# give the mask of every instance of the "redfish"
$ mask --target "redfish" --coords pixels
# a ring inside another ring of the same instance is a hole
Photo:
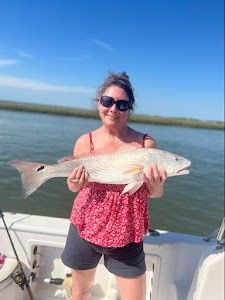
[[[136,192],[144,182],[144,172],[147,167],[152,164],[156,164],[160,168],[166,169],[167,177],[188,174],[190,171],[185,169],[192,164],[189,160],[181,156],[165,151],[156,149],[136,148],[132,147],[127,149],[120,150],[115,152],[96,155],[89,155],[79,158],[73,157],[63,160],[62,158],[57,164],[49,165],[43,163],[39,163],[23,161],[10,161],[9,164],[16,168],[21,173],[22,187],[22,198],[26,198],[45,182],[50,179],[56,177],[67,177],[74,168],[78,166],[83,166],[89,174],[88,181],[106,184],[124,184],[125,186],[122,193],[129,193],[130,195]]]

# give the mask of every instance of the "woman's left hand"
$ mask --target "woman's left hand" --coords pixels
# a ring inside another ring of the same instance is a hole
[[[144,169],[144,179],[149,190],[151,199],[152,198],[157,198],[162,196],[163,195],[163,191],[164,185],[167,179],[167,174],[165,170],[166,169],[160,169],[154,164],[153,164]]]

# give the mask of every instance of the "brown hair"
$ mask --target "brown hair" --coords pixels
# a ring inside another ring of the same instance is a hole
[[[104,81],[97,91],[97,99],[95,100],[99,100],[102,96],[106,89],[113,85],[118,86],[123,89],[126,93],[129,99],[130,103],[130,108],[132,111],[135,101],[134,94],[134,90],[131,83],[129,79],[129,76],[125,73],[127,72],[123,72],[119,73],[109,73],[109,74]]]

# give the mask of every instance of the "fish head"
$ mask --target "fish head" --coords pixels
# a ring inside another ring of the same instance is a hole
[[[149,158],[146,160],[147,165],[153,164],[157,165],[159,169],[165,169],[167,173],[167,176],[173,176],[189,174],[189,170],[185,169],[187,168],[191,165],[191,161],[181,156],[165,151],[161,150],[157,150],[150,152]]]
[[[161,154],[158,159],[159,164],[160,168],[164,168],[166,171],[168,176],[173,176],[189,174],[189,170],[186,169],[191,165],[191,161],[187,159],[186,158],[173,153],[167,152],[162,151]]]

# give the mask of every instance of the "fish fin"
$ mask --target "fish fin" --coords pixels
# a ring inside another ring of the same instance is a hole
[[[123,172],[123,174],[127,174],[131,175],[141,173],[143,169],[143,167],[141,167],[137,165],[138,166],[134,166],[126,168],[125,169]]]
[[[142,180],[138,180],[140,181],[135,181],[130,183],[125,186],[121,194],[128,193],[130,194],[128,195],[132,195],[133,194],[140,188],[144,181]]]
[[[40,163],[36,163],[24,161],[10,161],[9,164],[15,168],[21,173],[22,189],[22,198],[24,199],[28,197],[30,195],[40,186],[46,181],[49,179],[43,171],[47,165]]]
[[[68,161],[73,160],[76,158],[74,156],[70,155],[68,156],[66,156],[61,158],[56,162],[58,163],[62,163]]]

